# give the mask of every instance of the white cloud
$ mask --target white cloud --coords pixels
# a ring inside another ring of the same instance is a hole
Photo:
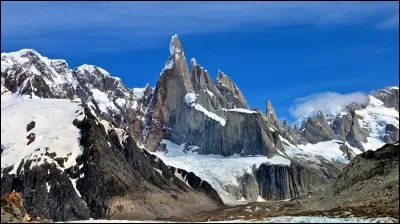
[[[296,99],[294,104],[289,110],[292,116],[296,118],[299,118],[303,116],[312,112],[319,111],[326,113],[332,113],[336,112],[342,108],[354,102],[360,104],[364,103],[368,101],[368,95],[362,92],[358,92],[346,94],[342,94],[333,92],[325,92],[323,93],[319,93]]]

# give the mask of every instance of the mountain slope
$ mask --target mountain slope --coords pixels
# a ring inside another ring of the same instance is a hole
[[[326,210],[339,207],[347,209],[351,208],[354,210],[371,210],[365,212],[379,213],[378,211],[389,214],[398,216],[399,208],[399,153],[400,148],[398,142],[395,144],[386,144],[382,147],[374,151],[370,150],[356,156],[343,170],[343,171],[335,181],[324,190],[322,190],[311,197],[299,201],[305,203],[306,210],[311,209]]]
[[[186,215],[200,211],[214,209],[222,205],[222,201],[215,190],[207,182],[202,180],[194,174],[165,165],[161,160],[137,147],[133,138],[125,131],[98,117],[95,112],[84,103],[77,100],[72,101],[64,99],[31,99],[18,102],[2,108],[2,118],[1,127],[3,151],[1,157],[1,188],[2,194],[14,191],[20,192],[24,201],[24,205],[29,211],[54,220],[60,220],[98,218],[150,218]],[[31,133],[36,136],[30,144],[26,144],[32,140],[25,137]],[[32,121],[36,122],[34,126],[30,124],[27,132],[27,126]]]

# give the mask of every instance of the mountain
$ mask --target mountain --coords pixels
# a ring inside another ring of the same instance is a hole
[[[246,102],[239,88],[227,75],[219,71],[216,83],[212,81],[207,71],[192,59],[192,67],[189,75],[189,69],[184,55],[182,46],[177,36],[171,38],[170,51],[171,55],[168,59],[155,88],[154,95],[149,105],[149,112],[146,116],[145,128],[143,139],[146,148],[151,151],[155,151],[164,147],[161,142],[166,139],[178,144],[197,145],[200,154],[216,154],[227,156],[236,154],[251,155],[264,155],[271,156],[277,153],[273,140],[263,126],[261,113],[249,110]]]
[[[393,143],[399,140],[399,118],[398,114],[399,102],[399,87],[386,87],[386,88],[375,91],[368,95],[368,101],[362,104],[353,103],[344,107],[335,113],[324,114],[321,112],[312,112],[302,117],[293,124],[299,125],[302,134],[306,141],[314,144],[322,141],[326,141],[335,139],[343,142],[347,142],[350,146],[358,149],[364,151],[377,148],[381,146],[385,143]]]
[[[129,88],[124,85],[121,79],[94,65],[83,65],[73,69],[69,68],[66,61],[49,59],[30,49],[1,54],[2,160],[2,194],[15,190],[20,191],[26,206],[56,220],[71,218],[99,217],[118,216],[138,214],[134,208],[141,208],[146,217],[177,215],[184,211],[175,204],[187,205],[190,212],[190,203],[204,204],[204,209],[214,208],[224,203],[239,203],[245,201],[288,199],[324,188],[336,179],[349,161],[364,151],[398,141],[399,125],[398,105],[399,87],[389,87],[370,93],[367,103],[347,105],[337,112],[328,114],[317,111],[306,116],[294,126],[278,119],[271,102],[267,100],[265,113],[257,109],[251,110],[243,94],[236,83],[224,72],[218,70],[216,81],[212,80],[209,72],[192,57],[189,66],[178,36],[174,34],[169,45],[170,55],[167,59],[155,87]],[[165,208],[152,208],[156,203],[152,198],[158,191],[164,194],[175,192],[186,192],[173,203],[167,198]],[[68,190],[57,190],[50,198],[44,184],[36,184],[37,179],[47,181],[50,187],[59,182]],[[150,192],[133,206],[127,198],[135,198],[138,191]],[[34,206],[34,202],[45,197],[54,205],[51,209],[45,204]],[[56,173],[55,179],[47,177],[46,170]],[[67,113],[57,117],[50,114],[61,110]],[[64,208],[59,202],[66,198],[70,200]],[[63,215],[54,210],[58,208],[66,209]],[[27,126],[35,126],[33,132],[25,130]],[[181,186],[184,181],[190,184],[190,189]],[[115,137],[129,136],[120,141]],[[40,192],[32,196],[31,190]],[[91,187],[91,181],[97,184]]]
[[[32,213],[56,220],[99,218],[150,218],[186,215],[203,210],[214,209],[224,204],[217,193],[207,182],[202,180],[193,173],[177,168],[165,165],[162,161],[145,150],[138,148],[132,136],[123,129],[117,128],[112,122],[102,119],[83,101],[62,99],[42,99],[24,100],[2,108],[1,127],[2,145],[4,149],[1,155],[1,194],[16,191],[21,193],[25,208]]]
[[[7,53],[1,53],[1,88],[2,94],[27,95],[31,98],[52,98],[81,99],[87,101],[90,106],[94,107],[97,112],[110,118],[115,122],[122,127],[126,127],[136,140],[140,140],[140,120],[146,110],[146,106],[152,96],[153,90],[149,85],[143,88],[138,88],[128,89],[119,78],[111,76],[110,73],[99,67],[85,64],[74,69],[70,69],[65,60],[60,60],[48,59],[32,49],[23,49],[17,52]]]

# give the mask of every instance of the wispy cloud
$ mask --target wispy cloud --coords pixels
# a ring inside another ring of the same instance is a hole
[[[392,28],[398,29],[399,27],[399,14],[397,10],[397,14],[390,17],[384,20],[380,23],[378,24],[378,28],[385,28],[394,29]]]
[[[307,114],[311,112],[318,111],[325,113],[331,113],[337,111],[346,106],[352,103],[364,103],[368,101],[368,95],[362,92],[358,92],[346,94],[342,94],[333,92],[326,92],[322,93],[319,93],[296,99],[294,105],[289,109],[290,113],[293,117],[298,118]]]
[[[398,27],[393,18],[398,17],[398,2],[392,2],[113,2],[1,2],[1,29],[2,43],[30,41],[42,39],[56,46],[65,45],[67,40],[72,47],[84,40],[91,40],[80,48],[91,50],[101,45],[101,49],[112,49],[118,47],[125,47],[121,44],[132,41],[131,48],[140,47],[155,43],[156,39],[176,33],[185,35],[210,33],[239,30],[249,24],[260,24],[264,27],[277,27],[289,25],[312,25],[319,26],[349,24],[365,24],[373,27]]]

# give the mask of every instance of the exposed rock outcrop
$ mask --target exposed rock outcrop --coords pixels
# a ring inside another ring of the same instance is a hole
[[[332,140],[334,138],[334,134],[328,123],[326,121],[324,116],[322,112],[318,112],[316,118],[308,118],[307,122],[305,124],[305,129],[303,133],[305,139],[309,142],[314,144],[319,142]]]
[[[367,142],[367,136],[365,136],[364,132],[361,130],[360,125],[358,121],[358,117],[357,113],[353,112],[352,115],[352,123],[350,131],[347,136],[347,138],[346,138],[350,145],[364,151],[364,148],[362,144],[363,143]]]
[[[394,107],[398,112],[399,110],[399,96],[400,98],[399,91],[399,87],[397,86],[395,87],[387,87],[383,89],[381,89],[373,93],[372,95],[383,102],[386,107]]]
[[[349,112],[346,112],[345,114],[338,116],[336,116],[334,120],[332,125],[332,129],[336,135],[336,137],[343,141],[344,140],[345,140],[351,130],[352,126],[352,120],[353,118]]]
[[[385,129],[385,134],[386,134],[383,139],[384,142],[386,143],[390,143],[399,141],[399,129],[395,126],[392,124],[386,124]]]
[[[275,130],[279,130],[280,128],[280,123],[278,118],[277,117],[273,107],[271,101],[267,101],[266,104],[266,111],[267,125],[273,127],[274,127]]]
[[[29,215],[24,207],[22,199],[19,193],[15,192],[11,192],[13,193],[7,193],[1,196],[1,223],[20,223],[35,222],[48,223],[52,222],[52,220],[42,219],[39,217],[35,215]]]
[[[240,90],[232,80],[232,79],[225,74],[221,71],[218,71],[217,79],[216,83],[216,87],[221,91],[222,95],[226,98],[229,103],[228,108],[242,108],[249,109],[249,108],[245,99],[241,91]]]

